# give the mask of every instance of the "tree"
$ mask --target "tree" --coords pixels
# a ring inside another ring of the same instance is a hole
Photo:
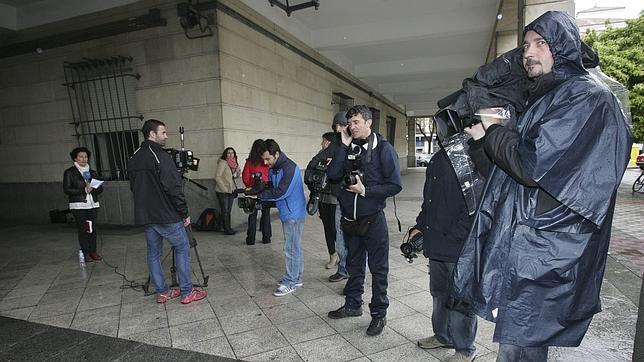
[[[644,141],[644,14],[641,14],[638,18],[626,21],[627,27],[617,29],[609,27],[603,32],[599,33],[591,29],[583,36],[583,40],[599,54],[601,70],[605,73],[618,81],[630,91],[629,99],[630,103],[634,137],[636,141]]]

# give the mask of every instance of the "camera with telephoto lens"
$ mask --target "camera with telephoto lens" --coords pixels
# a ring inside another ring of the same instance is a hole
[[[321,161],[312,168],[305,169],[304,182],[310,190],[310,196],[307,205],[307,213],[310,215],[314,215],[318,211],[320,199],[320,193],[326,189],[328,185],[328,181],[326,172],[327,170],[327,164]]]
[[[413,263],[413,259],[417,258],[417,254],[422,253],[423,249],[424,241],[422,232],[417,232],[414,236],[410,238],[411,230],[406,235],[406,240],[404,240],[400,247],[403,256],[409,263]]]
[[[252,173],[251,176],[253,187],[237,189],[232,192],[236,198],[239,194],[248,195],[256,195],[272,187],[270,181],[267,183],[263,181],[261,172]],[[262,210],[262,201],[256,198],[242,197],[238,197],[238,207],[242,209],[245,213],[250,214],[257,210]]]

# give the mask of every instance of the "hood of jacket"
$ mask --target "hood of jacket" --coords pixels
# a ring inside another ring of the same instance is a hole
[[[548,11],[526,26],[523,33],[524,34],[531,30],[536,32],[543,37],[548,44],[554,60],[553,71],[554,79],[560,81],[573,76],[587,73],[583,66],[581,42],[578,29],[573,18],[569,15],[563,12],[557,11]]]

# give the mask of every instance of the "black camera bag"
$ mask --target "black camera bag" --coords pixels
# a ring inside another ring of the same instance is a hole
[[[375,213],[375,214],[363,217],[356,220],[352,220],[347,218],[343,216],[341,219],[341,226],[345,234],[349,236],[365,236],[368,232],[370,226],[376,219],[379,213]]]

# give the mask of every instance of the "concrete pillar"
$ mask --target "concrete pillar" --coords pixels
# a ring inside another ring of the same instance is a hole
[[[416,132],[415,117],[407,117],[407,144],[408,148],[407,155],[407,167],[416,167],[415,158],[415,138]]]

